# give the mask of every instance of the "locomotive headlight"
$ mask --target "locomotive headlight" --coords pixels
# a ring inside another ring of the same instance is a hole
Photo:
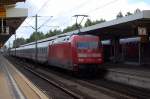
[[[80,58],[79,57],[78,61],[83,62],[85,60]]]
[[[87,54],[80,53],[79,52],[78,57],[82,58],[91,57],[101,57],[103,56],[99,53],[95,53]]]
[[[93,57],[101,57],[101,54],[93,54]]]
[[[101,57],[101,54],[97,53],[93,54],[90,55],[93,57]]]
[[[84,54],[80,53],[79,52],[78,57],[83,57],[81,58],[87,57],[87,54]]]

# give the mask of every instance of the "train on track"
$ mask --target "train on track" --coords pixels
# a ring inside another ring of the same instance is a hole
[[[67,34],[63,34],[47,38],[48,39],[39,40],[39,41],[26,44],[19,46],[21,47],[11,49],[10,51],[10,55],[15,56],[26,59],[41,63],[45,63],[51,66],[57,67],[71,71],[74,73],[78,74],[81,72],[86,72],[86,71],[95,73],[103,63],[112,61],[114,54],[114,45],[109,41],[111,40],[102,41],[100,37],[98,36],[91,35],[87,34],[73,34],[65,33]],[[145,62],[149,62],[150,56],[149,52],[150,48],[150,42],[142,44],[142,48],[140,49],[139,50],[139,45],[141,41],[140,37],[131,37],[133,38],[128,38],[120,39],[119,42],[119,49],[118,53],[119,61],[123,61],[123,62],[127,61],[138,62],[139,56],[139,51],[141,50],[143,56],[142,57]]]
[[[101,45],[100,39],[98,36],[90,35],[79,35],[75,34],[71,35],[62,34],[64,35],[59,35],[47,38],[47,39],[40,40],[36,42],[29,43],[24,45],[19,46],[21,47],[11,49],[10,51],[10,55],[20,57],[18,58],[23,58],[27,59],[41,63],[46,63],[50,66],[54,66],[71,71],[72,71],[77,74],[81,72],[93,72],[97,71],[99,65],[103,63],[103,49]]]

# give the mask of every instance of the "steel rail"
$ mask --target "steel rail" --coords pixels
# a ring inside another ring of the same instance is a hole
[[[83,97],[77,94],[72,91],[67,89],[67,88],[61,86],[55,82],[51,80],[50,80],[37,72],[36,72],[28,67],[23,66],[25,67],[24,68],[32,73],[37,76],[41,78],[54,86],[61,90],[75,99],[85,99]]]

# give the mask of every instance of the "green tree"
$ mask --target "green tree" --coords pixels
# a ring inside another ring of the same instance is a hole
[[[79,29],[77,28],[80,27],[78,28],[82,28],[81,24],[80,26],[79,24],[78,27],[77,26],[76,24],[71,25],[73,26],[69,26],[63,30],[63,33],[69,32],[75,30]]]
[[[119,12],[116,17],[118,19],[123,17],[123,16],[122,12]]]
[[[13,48],[18,47],[21,45],[25,44],[25,39],[23,38],[17,38],[17,39],[13,41]]]
[[[104,19],[99,19],[101,20],[97,20],[93,22],[93,26],[95,24],[106,22],[106,20]]]
[[[141,11],[138,7],[134,12],[134,14],[141,12]]]
[[[91,26],[96,24],[105,22],[107,20],[103,19],[97,20],[96,21],[92,21],[89,19],[88,18],[84,25],[84,27],[86,27]]]
[[[131,12],[127,12],[125,16],[128,16],[133,15]]]
[[[89,19],[88,18],[84,25],[84,27],[87,27],[93,25],[91,20]]]
[[[36,32],[38,33],[34,32],[33,33],[30,37],[30,38],[25,41],[28,43],[38,40],[45,38],[44,34],[41,32]]]
[[[62,31],[60,30],[54,29],[56,30],[50,30],[46,35],[45,33],[45,38],[46,38],[57,35],[62,33]]]

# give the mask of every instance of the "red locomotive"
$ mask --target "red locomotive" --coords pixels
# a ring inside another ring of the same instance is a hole
[[[75,71],[73,72],[78,73],[81,71],[90,71],[94,72],[98,69],[98,65],[102,64],[103,62],[103,50],[101,45],[100,40],[98,36],[88,35],[67,35],[63,34],[65,35],[60,35],[48,38],[43,40],[39,40],[37,43],[37,52],[36,51],[36,42],[34,42],[20,46],[19,48],[16,48],[16,56],[19,57],[26,58],[32,60],[37,61],[41,63],[47,63],[51,66],[54,66],[68,70]],[[15,49],[11,49],[11,54],[14,55],[15,55]]]

